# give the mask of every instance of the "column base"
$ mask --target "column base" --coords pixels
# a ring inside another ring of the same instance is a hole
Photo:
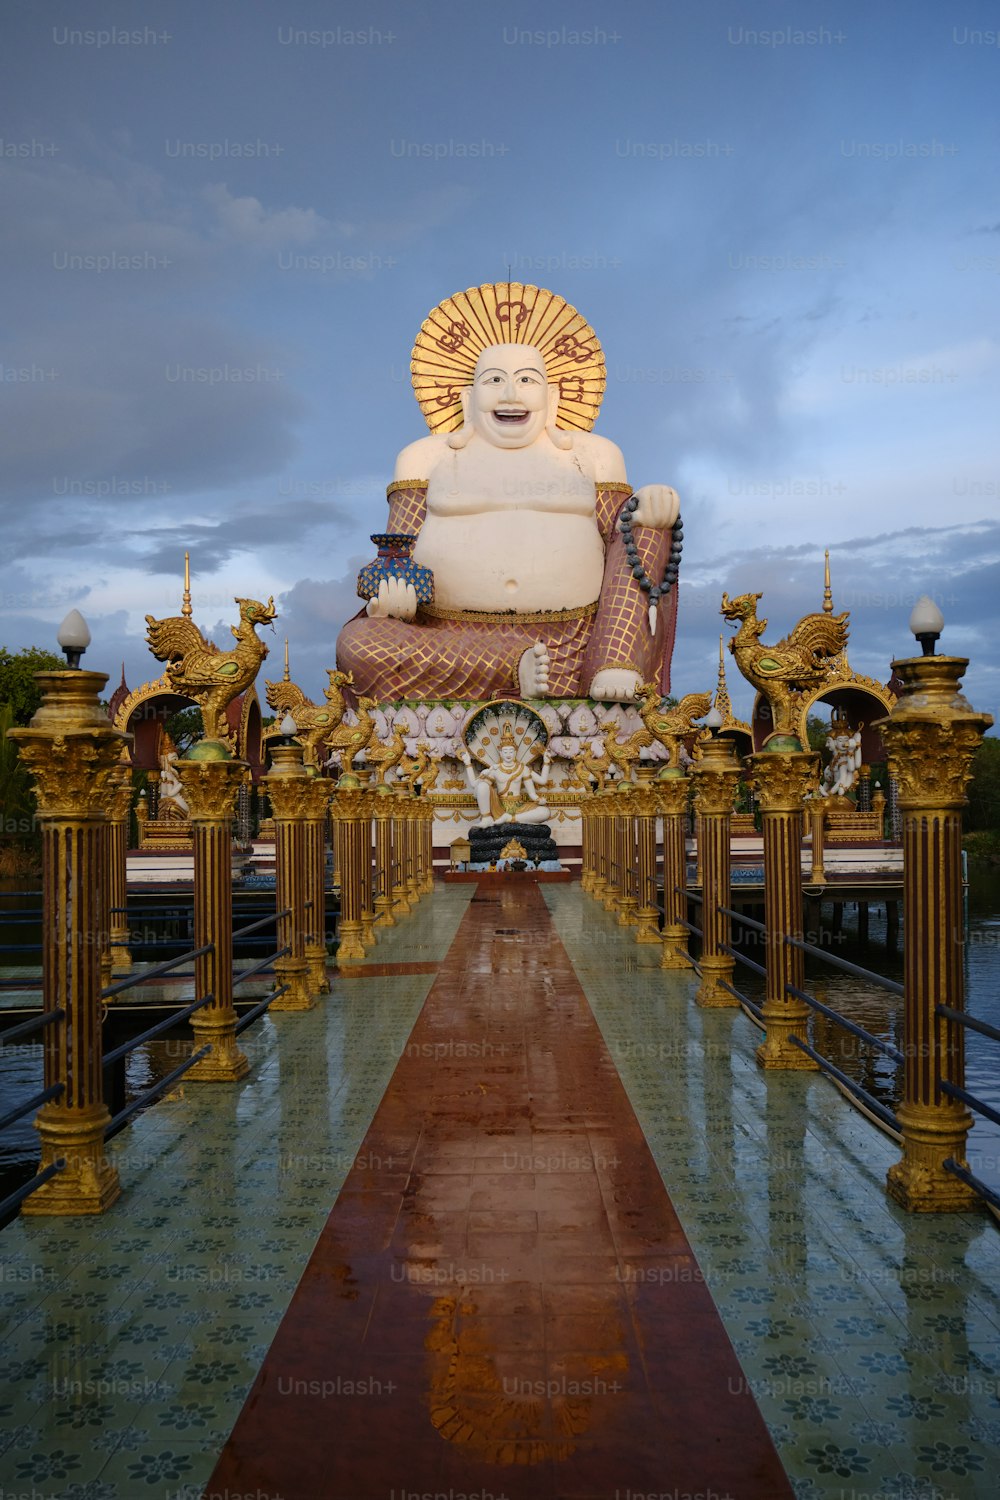
[[[191,1018],[196,1050],[208,1043],[213,1050],[184,1074],[185,1080],[208,1082],[236,1081],[250,1072],[249,1060],[236,1043],[235,1032],[237,1014],[233,1008],[212,1013],[200,1012]]]
[[[347,920],[338,923],[338,934],[339,942],[335,961],[340,966],[353,962],[364,961],[366,951],[362,938],[362,923],[358,920]]]
[[[363,911],[361,919],[362,932],[361,939],[366,950],[375,946],[377,940],[375,931],[376,917],[374,911]]]
[[[723,981],[732,982],[734,967],[731,959],[717,966],[710,961],[703,959],[700,964],[701,970],[701,982],[695,996],[695,1003],[704,1008],[739,1008],[739,1000],[723,987]]]
[[[111,1116],[103,1102],[82,1111],[49,1102],[38,1112],[37,1123],[41,1140],[41,1170],[59,1160],[66,1160],[65,1168],[21,1204],[21,1214],[28,1216],[100,1215],[120,1197],[121,1188],[118,1171],[105,1154],[104,1135]]]
[[[759,1066],[766,1070],[809,1071],[819,1071],[819,1064],[789,1040],[792,1035],[799,1035],[802,1040],[807,1040],[805,1034],[808,1017],[808,1011],[788,1016],[782,1006],[776,1016],[765,1001],[762,1014],[766,1029],[766,1040],[756,1049],[756,1059]]]
[[[113,938],[111,950],[112,975],[120,975],[131,971],[134,963],[129,949],[125,944],[125,939],[116,943]]]
[[[659,920],[659,912],[654,908],[644,907],[639,909],[635,914],[637,925],[635,937],[636,942],[642,944],[656,944],[660,943]]]
[[[310,993],[307,984],[307,965],[305,959],[284,959],[275,961],[275,978],[278,987],[288,983],[289,988],[272,1003],[269,1010],[273,1013],[282,1012],[304,1012],[312,1009],[316,1002],[315,996]]]
[[[660,934],[662,946],[660,968],[673,970],[690,969],[691,963],[688,952],[688,936],[686,929],[667,925]]]
[[[393,914],[394,901],[391,895],[378,895],[375,900],[376,918],[375,916],[376,925],[389,927],[396,925],[396,920]]]
[[[392,896],[395,909],[399,915],[408,915],[411,910],[411,904],[405,886],[398,886],[393,889]]]
[[[632,926],[636,924],[638,919],[636,897],[623,897],[618,906],[618,926]]]
[[[308,988],[313,995],[325,994],[330,992],[330,986],[326,971],[327,965],[327,956],[325,944],[307,944],[305,946],[305,956],[307,968],[307,982]]]
[[[924,1213],[965,1212],[982,1208],[982,1201],[972,1188],[944,1169],[942,1163],[949,1157],[967,1168],[965,1157],[967,1133],[973,1122],[971,1114],[927,1106],[902,1105],[896,1113],[903,1131],[903,1158],[888,1170],[885,1188],[889,1197],[907,1211]]]

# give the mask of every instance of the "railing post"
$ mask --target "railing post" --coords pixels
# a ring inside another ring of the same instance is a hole
[[[75,669],[35,674],[44,698],[28,727],[10,731],[22,761],[33,777],[42,833],[43,875],[43,1011],[64,1010],[64,1018],[44,1028],[44,1088],[62,1086],[60,1095],[42,1105],[35,1121],[41,1144],[41,1171],[63,1160],[65,1167],[24,1202],[21,1213],[38,1216],[97,1214],[106,1210],[121,1193],[117,1168],[105,1157],[104,1134],[110,1118],[103,1093],[100,975],[101,919],[103,904],[106,805],[113,773],[128,737],[113,728],[98,698],[108,679],[106,674]]]
[[[235,1081],[249,1072],[249,1060],[237,1044],[235,1032],[237,1017],[233,1001],[232,870],[232,828],[237,796],[247,768],[244,762],[232,759],[227,748],[217,741],[201,741],[175,764],[190,811],[194,869],[194,947],[212,944],[210,951],[195,958],[195,998],[211,993],[213,1000],[190,1017],[196,1049],[209,1043],[212,1050],[190,1069],[185,1077],[196,1082]]]
[[[271,1004],[271,1012],[284,1011],[299,1012],[311,1009],[316,1001],[309,988],[309,973],[305,953],[306,919],[304,825],[313,784],[303,764],[304,751],[301,744],[289,737],[284,743],[275,742],[272,749],[272,769],[264,779],[274,819],[276,871],[276,902],[278,911],[290,908],[290,915],[277,923],[278,947],[290,945],[291,953],[275,960],[276,986],[287,985],[288,989]]]
[[[658,804],[662,820],[663,840],[664,924],[661,935],[661,967],[668,969],[686,969],[690,967],[687,930],[681,923],[686,916],[686,818],[686,810],[691,784],[688,777],[681,770],[668,768],[660,772],[656,783]]]
[[[629,781],[621,781],[617,784],[618,804],[619,850],[619,896],[617,904],[619,926],[631,926],[637,924],[638,892],[637,868],[635,786]]]
[[[827,808],[826,797],[814,794],[809,800],[808,806],[812,839],[810,881],[811,885],[823,885],[827,879],[824,864],[824,831]]]
[[[653,764],[637,766],[638,786],[633,793],[632,801],[635,817],[636,843],[636,942],[644,944],[659,944],[660,938],[658,909],[656,903],[656,837],[657,797],[654,781],[658,768]]]
[[[818,778],[819,756],[816,752],[776,748],[750,756],[754,783],[760,797],[764,846],[766,991],[762,1013],[767,1035],[756,1054],[759,1065],[766,1069],[817,1070],[818,1064],[790,1040],[794,1036],[807,1041],[808,1005],[787,993],[787,985],[804,988],[804,958],[801,950],[786,943],[786,937],[802,939],[803,913],[801,862],[803,799]]]
[[[131,768],[127,758],[120,761],[113,774],[109,819],[109,866],[108,870],[109,904],[111,908],[110,935],[112,973],[119,974],[130,972],[132,965],[132,958],[129,947],[129,932],[127,912],[127,862],[128,826],[132,792]]]
[[[400,915],[406,915],[412,910],[407,888],[406,851],[406,811],[409,788],[400,784],[393,790],[393,795],[396,800],[393,810],[392,835],[392,857],[393,878],[392,893],[394,905]]]
[[[363,827],[361,831],[362,861],[359,867],[362,879],[361,917],[362,925],[362,941],[366,950],[375,946],[377,940],[375,930],[376,921],[374,860],[375,856],[373,842],[376,790],[370,779],[362,781],[362,805]]]
[[[973,1118],[963,1103],[942,1092],[940,1081],[964,1088],[964,1028],[936,1014],[938,1004],[964,1010],[964,936],[961,865],[961,815],[973,757],[992,718],[973,711],[959,689],[968,660],[963,658],[930,655],[893,662],[893,669],[904,688],[890,716],[875,725],[882,734],[898,793],[903,825],[904,995],[904,1090],[897,1114],[903,1134],[903,1158],[888,1170],[887,1192],[907,1210],[925,1212],[964,1211],[980,1202],[972,1189],[942,1167],[948,1157],[965,1168],[966,1137]]]
[[[376,891],[374,904],[377,925],[392,926],[396,924],[394,915],[392,829],[395,799],[391,788],[383,782],[375,790],[374,816],[375,820],[375,853]]]
[[[305,891],[307,934],[304,950],[308,974],[308,987],[314,995],[329,993],[330,986],[327,974],[326,915],[326,844],[327,812],[333,789],[330,781],[318,775],[311,775],[305,803],[304,836],[305,862]]]
[[[340,911],[338,921],[337,963],[340,968],[363,960],[365,955],[362,918],[364,869],[363,864],[364,847],[363,838],[367,838],[369,830],[367,800],[364,792],[357,785],[343,789],[338,785],[331,807],[335,822],[337,842],[337,861],[340,873]]]
[[[608,785],[601,794],[604,800],[604,815],[606,828],[607,870],[606,884],[602,899],[605,909],[611,913],[618,914],[621,892],[622,859],[621,854],[621,825],[616,792],[614,786]]]
[[[422,791],[420,804],[423,821],[424,845],[424,876],[423,891],[428,894],[433,892],[434,884],[434,807],[426,792]]]
[[[411,907],[417,905],[421,897],[421,881],[419,867],[418,839],[420,811],[417,805],[419,795],[411,789],[407,792],[405,845],[406,851],[406,872],[407,894]]]
[[[731,919],[719,909],[731,906],[730,828],[734,796],[741,772],[730,738],[714,734],[703,745],[702,759],[692,769],[696,807],[699,819],[699,844],[702,850],[702,948],[699,963],[701,982],[695,998],[699,1005],[716,1008],[733,1008],[739,1003],[724,985],[733,981],[734,959],[722,949],[731,945]]]

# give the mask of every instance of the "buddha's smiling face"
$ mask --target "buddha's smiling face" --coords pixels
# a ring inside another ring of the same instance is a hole
[[[477,433],[494,446],[505,448],[524,448],[535,442],[549,421],[555,387],[549,388],[544,362],[538,351],[526,345],[504,344],[485,348],[480,355],[465,404],[467,418]]]

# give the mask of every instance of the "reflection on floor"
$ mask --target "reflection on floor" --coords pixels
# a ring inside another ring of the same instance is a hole
[[[690,977],[669,975],[576,886],[548,886],[541,894],[604,1036],[604,1061],[574,1072],[588,1020],[583,1009],[555,1024],[570,983],[551,976],[529,997],[521,932],[496,935],[489,972],[472,966],[462,984],[499,1024],[508,993],[511,1047],[524,1012],[536,1011],[547,1039],[532,1051],[528,1078],[540,1091],[569,1086],[596,1121],[617,1070],[744,1371],[725,1376],[725,1396],[755,1396],[799,1497],[993,1497],[1000,1432],[1000,1237],[986,1218],[906,1217],[886,1201],[881,1183],[896,1150],[821,1077],[759,1073],[752,1056],[759,1034],[742,1014],[697,1011]],[[79,1500],[198,1495],[224,1446],[348,1171],[354,1180],[340,1222],[370,1240],[398,1229],[378,1195],[406,1203],[411,1182],[364,1187],[366,1172],[393,1174],[392,1137],[356,1156],[395,1067],[430,988],[475,890],[449,885],[380,939],[369,978],[333,979],[333,994],[309,1015],[276,1017],[247,1034],[254,1072],[241,1086],[186,1086],[182,1098],[157,1105],[112,1145],[127,1191],[108,1216],[96,1221],[18,1221],[0,1235],[7,1370],[0,1478],[3,1490]],[[682,1478],[641,1468],[694,1386],[703,1339],[685,1335],[691,1366],[668,1371],[670,1344],[643,1350],[630,1309],[667,1291],[682,1321],[705,1295],[695,1272],[684,1282],[679,1239],[664,1245],[673,1277],[612,1278],[613,1297],[580,1302],[572,1262],[600,1257],[600,1217],[582,1225],[583,1257],[563,1243],[562,1278],[572,1309],[543,1292],[487,1329],[491,1288],[458,1274],[506,1233],[511,1270],[523,1263],[537,1229],[562,1233],[558,1167],[576,1160],[571,1139],[540,1166],[533,1136],[526,1174],[501,1163],[503,1192],[533,1192],[530,1206],[470,1197],[476,1167],[414,1179],[407,1222],[417,1252],[420,1232],[465,1215],[467,1243],[442,1244],[427,1268],[451,1267],[453,1280],[428,1289],[416,1278],[388,1284],[397,1301],[416,1287],[428,1309],[428,1347],[404,1362],[389,1300],[368,1327],[385,1360],[364,1374],[419,1385],[438,1416],[445,1491],[462,1492],[461,1432],[488,1432],[509,1350],[533,1385],[509,1389],[529,1430],[513,1442],[549,1444],[539,1462],[498,1467],[486,1494],[683,1495]],[[656,1427],[611,1470],[570,1471],[555,1450],[615,1430],[617,1393],[578,1390],[579,1378],[626,1383],[611,1330],[617,1321]],[[509,1058],[436,1059],[443,1115],[486,1114],[510,1062],[509,1085],[529,1061],[514,1051]],[[321,1424],[351,1456],[385,1392],[350,1389],[342,1382],[321,1406]],[[591,1145],[602,1202],[620,1216],[647,1210],[659,1187],[646,1173],[618,1178],[596,1132]],[[554,1328],[566,1353],[565,1383],[551,1393],[544,1363]],[[365,1304],[337,1274],[333,1258],[327,1283],[331,1299],[360,1319]],[[421,1488],[398,1466],[383,1486],[388,1500]],[[705,1405],[686,1418],[694,1436],[712,1432],[719,1412]],[[704,1493],[727,1494],[724,1471],[703,1476]],[[494,928],[522,927],[521,916],[493,908]],[[577,1488],[530,1488],[561,1471]],[[483,1392],[476,1421],[468,1401],[478,1371]],[[727,1486],[732,1497],[750,1494],[742,1477]]]

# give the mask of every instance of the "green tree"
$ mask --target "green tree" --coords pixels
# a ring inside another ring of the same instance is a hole
[[[808,749],[823,751],[826,747],[826,740],[830,733],[830,727],[829,723],[817,715],[809,714],[807,720],[807,731]]]
[[[204,734],[201,709],[195,705],[191,707],[177,711],[168,716],[165,722],[165,728],[176,746],[179,755],[183,756],[188,748]]]
[[[13,711],[8,703],[0,703],[0,837],[7,839],[23,838],[33,830],[34,800],[30,775],[20,759],[16,743],[8,737],[7,731],[15,726]]]
[[[13,654],[0,646],[0,703],[9,705],[14,726],[27,725],[40,703],[42,695],[33,675],[40,671],[66,670],[66,658],[36,647],[29,647]]]
[[[968,806],[965,810],[965,826],[968,831],[1000,830],[1000,738],[988,735],[983,741],[973,760],[973,777],[967,790]]]

